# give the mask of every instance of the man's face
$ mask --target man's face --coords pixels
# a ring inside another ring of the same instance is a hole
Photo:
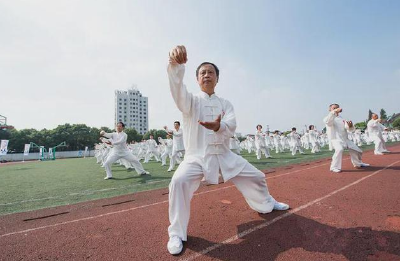
[[[378,115],[376,114],[372,114],[372,119],[376,120],[377,118],[378,120]]]
[[[151,135],[150,134],[150,139],[151,139],[155,138]]]
[[[333,105],[330,107],[330,111],[332,111],[340,107],[337,105]]]
[[[118,123],[116,127],[117,132],[122,132],[123,131],[123,127],[121,123]]]
[[[174,123],[174,126],[176,130],[178,130],[180,126],[178,123]]]
[[[262,127],[261,126],[257,126],[257,130],[260,131],[262,130]]]
[[[198,78],[197,79],[202,91],[206,92],[206,93],[210,94],[214,93],[214,89],[218,81],[218,80],[214,66],[210,65],[211,64],[208,64],[201,66],[198,74]]]

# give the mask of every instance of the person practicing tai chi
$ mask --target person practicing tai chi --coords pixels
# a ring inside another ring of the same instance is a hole
[[[214,91],[219,79],[219,69],[213,63],[205,62],[199,65],[196,71],[197,81],[200,87],[200,92],[196,94],[189,93],[183,83],[185,68],[184,64],[188,61],[185,46],[178,46],[170,52],[168,72],[171,94],[178,108],[182,112],[183,120],[184,141],[186,152],[184,159],[177,169],[172,178],[169,187],[169,218],[170,224],[168,228],[169,240],[167,246],[169,253],[173,255],[181,253],[183,246],[182,241],[187,241],[187,230],[190,213],[190,203],[194,193],[198,189],[202,179],[211,184],[218,184],[219,173],[221,172],[224,182],[231,180],[242,194],[251,208],[260,213],[268,213],[274,210],[286,210],[290,207],[286,204],[277,202],[269,193],[264,174],[253,166],[247,160],[229,150],[229,139],[234,135],[236,127],[236,119],[232,104],[227,100],[217,96]]]
[[[174,125],[174,130],[169,130],[167,126],[164,126],[164,128],[167,132],[173,136],[173,142],[172,153],[170,161],[170,166],[168,170],[168,172],[172,171],[177,163],[179,164],[180,163],[179,156],[180,153],[183,154],[185,153],[185,149],[183,139],[183,132],[181,128],[180,127],[180,122],[175,120]]]
[[[381,124],[381,119],[379,119],[377,114],[373,113],[371,117],[371,119],[367,124],[367,126],[368,132],[375,145],[374,155],[383,155],[383,153],[389,153],[389,152],[386,147],[384,138],[383,137],[382,133],[385,129],[386,127],[385,126]]]
[[[339,115],[342,111],[338,104],[331,104],[329,107],[329,114],[325,117],[323,121],[326,125],[326,129],[330,144],[335,151],[334,155],[332,156],[332,160],[330,168],[331,171],[336,173],[341,172],[342,166],[342,158],[344,149],[348,149],[351,159],[353,166],[357,168],[360,167],[366,167],[370,165],[362,162],[362,150],[353,143],[348,137],[348,131],[350,132],[354,131],[354,127],[352,121],[346,121]]]
[[[256,130],[255,136],[256,152],[257,159],[260,160],[263,152],[266,158],[271,158],[268,147],[266,145],[265,139],[265,135],[262,131],[262,124],[261,126],[260,124],[256,126],[257,132]]]
[[[107,133],[103,130],[101,130],[100,135],[105,137],[108,139],[102,139],[103,142],[109,145],[112,145],[112,148],[104,164],[107,176],[103,179],[111,179],[113,178],[111,170],[111,165],[115,162],[120,159],[124,159],[128,161],[135,168],[136,172],[140,175],[145,175],[150,173],[145,171],[142,165],[136,157],[132,153],[127,147],[126,140],[127,142],[127,134],[123,130],[125,126],[123,122],[118,122],[116,126],[116,132],[111,133]]]

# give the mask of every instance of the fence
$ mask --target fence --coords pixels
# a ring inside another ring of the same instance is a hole
[[[41,157],[40,156],[38,152],[36,153],[29,153],[29,155],[25,156],[21,153],[9,154],[0,156],[0,161],[14,161],[33,160],[37,160]],[[93,157],[95,151],[93,150],[86,152],[86,156],[84,150],[80,151],[64,151],[56,152],[55,155],[56,155],[56,159],[69,158],[78,158],[89,157]],[[45,153],[44,157],[46,158],[48,157],[48,153]]]

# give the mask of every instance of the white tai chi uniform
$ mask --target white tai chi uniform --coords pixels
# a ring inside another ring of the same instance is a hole
[[[386,128],[377,120],[372,119],[367,123],[368,132],[375,145],[374,155],[381,155],[385,152],[389,152],[386,147],[384,137],[383,139],[382,131]]]
[[[131,163],[131,164],[135,169],[138,174],[146,174],[146,172],[141,164],[135,156],[131,152],[127,147],[126,143],[127,137],[127,133],[123,132],[106,133],[102,135],[109,139],[109,140],[113,146],[104,164],[108,179],[112,177],[111,167],[112,163],[113,163],[120,159],[124,159]]]
[[[265,138],[265,133],[264,135],[261,131],[257,131],[255,135],[255,139],[256,153],[257,159],[260,160],[263,152],[266,158],[270,158],[271,157],[267,146],[266,147]]]
[[[301,138],[299,134],[295,131],[292,131],[292,132],[288,134],[288,136],[290,139],[291,150],[293,157],[296,154],[297,150],[302,154],[304,154],[304,151],[302,150],[301,143]]]
[[[190,212],[190,202],[194,193],[198,188],[203,177],[205,181],[211,184],[218,184],[219,171],[225,181],[231,180],[243,195],[251,208],[260,213],[269,213],[274,209],[275,199],[269,194],[265,179],[265,175],[240,156],[232,152],[229,148],[229,139],[234,135],[236,127],[235,115],[232,104],[224,99],[220,98],[214,94],[210,96],[204,92],[196,94],[189,93],[183,83],[185,65],[168,65],[168,72],[171,92],[178,109],[183,113],[184,141],[186,152],[185,158],[173,175],[169,188],[169,219],[171,224],[168,229],[169,236],[179,236],[183,241],[187,241],[187,230]],[[218,115],[222,116],[219,130],[215,132],[200,125],[197,121],[214,121]]]
[[[154,156],[157,162],[160,162],[160,154],[158,150],[158,146],[155,140],[151,138],[150,139],[146,141],[148,148],[147,152],[146,153],[144,163],[148,163],[152,155]]]
[[[185,148],[183,138],[183,133],[182,128],[177,129],[179,130],[174,129],[172,130],[167,130],[167,132],[172,133],[173,137],[172,143],[173,142],[171,159],[170,160],[170,166],[168,170],[169,171],[173,170],[173,167],[174,169],[176,163],[179,163],[179,154],[182,153],[182,155],[185,151]]]
[[[318,140],[318,133],[315,129],[313,130],[309,130],[309,140],[312,146],[311,153],[315,153],[320,151],[320,146]]]
[[[331,111],[323,120],[326,126],[327,133],[330,143],[335,151],[334,156],[333,154],[330,170],[341,170],[342,166],[342,157],[344,149],[348,148],[352,163],[355,167],[359,167],[363,165],[362,159],[362,150],[358,147],[351,141],[348,138],[348,131],[354,131],[354,126],[350,128],[345,120],[339,116],[337,116],[335,112]]]

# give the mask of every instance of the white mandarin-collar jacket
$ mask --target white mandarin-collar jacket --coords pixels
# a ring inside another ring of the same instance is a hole
[[[113,146],[113,150],[116,152],[124,152],[128,151],[126,143],[127,139],[127,135],[126,133],[122,131],[122,132],[105,133],[105,135],[104,136],[109,139],[110,139],[110,141]]]
[[[378,120],[371,119],[367,124],[368,131],[370,135],[379,136],[377,137],[382,137],[382,132],[385,128],[385,126],[381,124]]]
[[[229,146],[230,137],[234,136],[236,128],[236,120],[233,107],[229,101],[219,97],[214,94],[210,96],[204,92],[196,94],[189,93],[183,83],[183,79],[185,71],[185,65],[169,65],[167,70],[169,78],[171,93],[178,108],[182,113],[183,117],[183,136],[186,152],[185,161],[199,163],[203,168],[206,181],[212,184],[218,184],[218,174],[220,170],[225,182],[240,173],[248,162],[246,160],[230,151]],[[217,132],[207,129],[199,124],[198,121],[213,121],[217,119],[218,115],[222,116],[220,127]]]
[[[362,152],[348,137],[348,132],[353,132],[354,130],[354,125],[351,129],[345,120],[341,117],[336,115],[337,114],[333,111],[332,111],[324,118],[323,122],[325,123],[328,137],[330,143],[338,143],[344,147],[345,148],[349,148],[357,151]]]

